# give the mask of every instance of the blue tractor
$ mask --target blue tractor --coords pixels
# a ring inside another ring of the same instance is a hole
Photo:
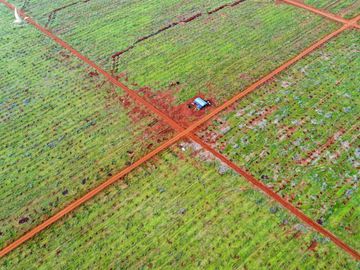
[[[197,110],[201,110],[205,108],[206,107],[211,105],[210,102],[205,100],[200,97],[196,97],[193,103],[196,106]]]

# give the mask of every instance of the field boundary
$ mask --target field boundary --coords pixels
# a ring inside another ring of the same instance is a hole
[[[314,7],[297,1],[291,0],[280,0],[280,2],[297,7],[298,8],[304,9],[321,16],[330,19],[330,20],[344,24],[352,24],[352,26],[356,28],[360,28],[360,26],[356,24],[359,19],[358,18],[359,16],[349,20],[344,18],[340,16],[324,10],[318,9]]]
[[[136,101],[150,110],[161,118],[165,122],[178,132],[176,135],[155,149],[98,186],[80,198],[71,203],[66,207],[39,225],[32,229],[0,251],[0,257],[4,256],[40,232],[72,211],[127,174],[162,151],[181,139],[187,137],[200,144],[205,150],[209,151],[243,177],[255,187],[261,190],[270,197],[281,204],[298,218],[318,232],[331,239],[334,243],[356,259],[360,261],[360,254],[355,250],[350,247],[340,239],[308,217],[290,203],[284,199],[250,174],[246,172],[204,142],[192,132],[213,117],[259,87],[278,74],[331,39],[347,29],[351,28],[356,24],[355,20],[346,21],[342,27],[335,31],[329,34],[271,72],[220,106],[216,108],[207,115],[185,129],[178,125],[174,120],[145,100],[134,91],[118,81],[107,72],[76,50],[64,41],[28,17],[26,21],[35,27],[64,48],[70,51],[71,53],[106,77],[112,84],[121,88],[131,96]],[[4,0],[0,0],[0,2],[4,4],[13,11],[15,7]],[[23,11],[18,12],[23,17],[27,17]]]
[[[75,2],[65,5],[66,6],[61,6],[52,10],[49,14],[48,12],[48,20],[45,25],[45,28],[49,28],[48,27],[56,17],[57,12],[61,11],[68,8],[78,4],[81,3],[86,3],[90,1],[91,0],[83,0]]]

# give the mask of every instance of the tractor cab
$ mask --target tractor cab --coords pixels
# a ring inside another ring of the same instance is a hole
[[[198,98],[195,98],[193,104],[196,106],[197,110],[201,110],[205,108],[206,107],[211,105],[209,101],[205,100],[200,97],[196,97]]]

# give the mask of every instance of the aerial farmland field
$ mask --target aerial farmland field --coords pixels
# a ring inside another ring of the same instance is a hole
[[[221,103],[277,66],[286,59],[290,58],[319,38],[335,29],[336,24],[322,19],[292,7],[283,5],[276,5],[270,2],[246,1],[235,7],[226,9],[218,13],[202,17],[192,22],[191,27],[173,28],[157,38],[147,40],[119,58],[117,71],[126,74],[126,78],[140,87],[148,87],[152,91],[167,91],[173,82],[179,82],[181,90],[176,92],[177,102],[184,102],[200,92],[212,99],[214,103]],[[246,14],[252,14],[248,18]]]
[[[31,27],[21,28],[6,27],[5,21],[13,19],[3,6],[0,10],[0,23],[5,26],[1,31],[0,70],[7,70],[0,82],[1,92],[1,133],[2,149],[0,198],[3,204],[0,212],[1,228],[0,247],[17,236],[45,219],[79,195],[89,190],[144,154],[172,134],[172,130],[158,121],[156,117],[149,114],[140,106],[136,106],[125,94],[118,91],[97,74]],[[26,46],[29,38],[36,45]]]
[[[62,1],[61,3],[47,0],[36,3],[29,3],[25,8],[29,15],[33,16],[41,24],[48,27],[65,40],[92,59],[97,61],[105,65],[110,65],[112,61],[111,56],[115,53],[127,48],[141,38],[155,32],[173,22],[180,21],[199,13],[204,12],[213,8],[229,2],[226,0],[204,0],[188,1],[166,0],[161,2],[154,0],[143,1],[139,0],[133,1],[96,0],[84,1]],[[76,3],[75,5],[68,7],[71,3]]]
[[[304,3],[311,5],[318,8],[326,10],[335,14],[337,14],[344,17],[345,18],[352,18],[360,14],[360,1],[358,0],[344,0],[340,1],[330,0],[305,0]]]
[[[63,0],[0,0],[0,269],[308,269],[360,269],[360,195],[359,190],[360,132],[360,2],[351,0],[338,1],[238,0]]]
[[[222,165],[203,152],[196,153],[201,160],[192,157],[192,148],[189,143],[180,143],[186,145],[186,152],[179,147],[175,147],[159,156],[157,161],[151,162],[124,179],[127,188],[116,185],[92,202],[75,211],[72,216],[40,235],[36,241],[31,241],[5,259],[4,264],[9,267],[17,266],[21,268],[31,265],[42,265],[42,269],[52,269],[57,266],[66,269],[89,268],[108,269],[116,266],[120,269],[136,268],[140,269],[181,267],[187,269],[192,267],[205,268],[218,267],[222,269],[238,268],[251,269],[277,269],[285,267],[289,269],[297,269],[302,265],[309,269],[317,265],[326,268],[331,266],[350,269],[356,267],[356,263],[336,249],[333,244],[304,226],[259,192],[252,189],[246,181],[229,170],[224,170]],[[322,243],[316,253],[311,249],[314,241]],[[36,254],[32,250],[39,250]]]

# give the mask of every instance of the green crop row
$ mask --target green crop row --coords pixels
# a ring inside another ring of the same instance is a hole
[[[127,98],[119,89],[116,90],[99,75],[90,75],[93,71],[55,44],[32,26],[13,26],[13,15],[5,6],[0,5],[0,138],[1,142],[0,155],[0,199],[1,203],[0,216],[0,247],[13,240],[81,195],[147,152],[172,133],[171,130],[158,137],[156,133],[165,131],[168,127],[163,125],[143,108],[130,103],[125,108],[119,98]],[[158,130],[148,128],[158,125]]]
[[[358,0],[343,0],[339,1],[329,0],[305,0],[304,2],[317,8],[324,9],[328,11],[339,15],[349,19],[354,17],[358,15],[360,15],[360,1]]]
[[[157,161],[150,162],[125,178],[123,182],[111,187],[91,201],[82,206],[68,217],[43,232],[4,258],[1,269],[161,269],[318,269],[356,269],[356,262],[330,241],[305,226],[260,192],[253,190],[246,181],[207,155],[207,160],[200,162],[193,157],[191,142],[186,148],[177,146],[160,155]]]
[[[360,38],[356,30],[345,33],[298,63],[275,79],[238,102],[232,111],[223,113],[210,125],[199,132],[202,137],[239,165],[249,170],[259,179],[291,202],[319,223],[333,232],[355,248],[359,249],[359,238],[360,218],[358,206],[360,201],[358,186],[358,171],[360,159],[359,136],[359,115],[360,111],[358,79],[360,75],[360,63],[358,55]],[[209,138],[216,138],[211,142]]]

